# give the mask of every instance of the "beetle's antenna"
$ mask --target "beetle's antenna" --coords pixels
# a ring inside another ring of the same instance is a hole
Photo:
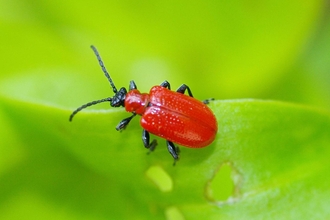
[[[95,54],[99,62],[99,64],[101,67],[106,77],[110,83],[111,87],[113,88],[113,92],[116,93],[117,93],[117,90],[109,74],[106,69],[100,56],[96,48],[92,45],[91,46],[91,47]]]
[[[85,104],[78,108],[74,111],[72,113],[70,116],[69,121],[72,121],[73,118],[75,114],[76,114],[83,109],[93,105],[95,105],[102,102],[107,102],[107,101],[111,102],[112,100],[113,99],[109,97],[104,99],[103,99],[90,102]]]

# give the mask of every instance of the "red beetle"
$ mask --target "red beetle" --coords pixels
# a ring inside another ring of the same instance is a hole
[[[117,125],[116,130],[123,130],[136,115],[142,115],[140,123],[143,128],[142,139],[144,146],[152,151],[157,146],[157,141],[153,140],[150,144],[150,137],[149,133],[159,136],[166,139],[168,150],[176,162],[179,158],[179,149],[172,142],[191,148],[202,148],[212,143],[215,138],[217,131],[217,124],[215,116],[207,105],[208,100],[202,102],[194,98],[189,87],[184,84],[179,87],[176,92],[170,90],[170,86],[169,82],[165,81],[158,86],[153,86],[149,93],[140,93],[134,81],[130,81],[129,92],[123,87],[118,91],[115,86],[106,69],[96,48],[91,46],[105,75],[110,83],[115,96],[90,102],[76,109],[70,116],[69,120],[71,121],[75,114],[87,107],[103,102],[110,102],[111,107],[125,107],[126,111],[133,114],[129,117],[124,119]],[[187,89],[189,96],[183,94]]]

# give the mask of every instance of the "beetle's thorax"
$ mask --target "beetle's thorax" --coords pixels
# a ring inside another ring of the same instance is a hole
[[[125,99],[125,108],[127,112],[130,112],[135,113],[139,115],[141,115],[144,113],[149,101],[149,95],[146,93],[140,93],[137,89],[133,89],[128,92]]]

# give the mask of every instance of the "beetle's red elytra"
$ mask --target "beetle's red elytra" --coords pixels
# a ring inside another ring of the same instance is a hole
[[[179,158],[179,149],[174,143],[191,148],[200,148],[208,146],[214,141],[218,128],[216,119],[212,111],[206,104],[209,101],[203,102],[194,98],[190,89],[187,85],[183,84],[175,92],[170,90],[170,83],[165,81],[158,86],[153,86],[148,93],[140,93],[134,81],[130,81],[129,92],[123,87],[118,91],[105,67],[101,58],[95,47],[91,46],[98,60],[100,65],[114,92],[114,96],[90,102],[81,106],[71,113],[69,120],[71,121],[78,112],[87,107],[103,102],[110,102],[111,107],[125,107],[126,111],[133,114],[129,117],[124,119],[117,125],[116,130],[123,130],[136,115],[141,115],[140,123],[143,129],[142,136],[142,140],[145,147],[152,151],[156,148],[157,142],[155,139],[150,142],[150,133],[163,138],[166,140],[168,150],[174,159],[174,164]],[[188,95],[183,94],[187,91]]]

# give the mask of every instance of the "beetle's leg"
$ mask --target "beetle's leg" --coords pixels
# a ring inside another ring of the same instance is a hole
[[[170,83],[169,82],[165,80],[164,82],[159,85],[166,88],[168,88],[170,91],[171,87],[170,89]]]
[[[177,90],[178,93],[180,93],[184,94],[186,90],[187,90],[190,97],[193,97],[192,93],[190,89],[186,84],[182,84]]]
[[[207,99],[202,101],[202,102],[207,105],[208,104],[212,101],[214,101],[214,98],[211,98]]]
[[[142,135],[142,140],[145,147],[145,148],[149,149],[149,153],[153,151],[154,151],[155,147],[156,149],[157,144],[157,140],[155,138],[150,144],[150,137],[149,132],[144,129],[143,128]]]
[[[169,152],[172,156],[174,159],[174,164],[173,164],[174,166],[176,162],[179,158],[179,148],[176,146],[175,146],[173,142],[167,140],[166,143],[167,143],[167,147]]]
[[[126,127],[134,116],[135,116],[137,115],[133,113],[133,115],[129,117],[124,119],[116,126],[116,130],[119,131],[120,131],[126,128]]]
[[[129,91],[134,90],[132,89],[137,89],[137,87],[134,81],[132,81],[134,80],[130,81],[129,87]]]

